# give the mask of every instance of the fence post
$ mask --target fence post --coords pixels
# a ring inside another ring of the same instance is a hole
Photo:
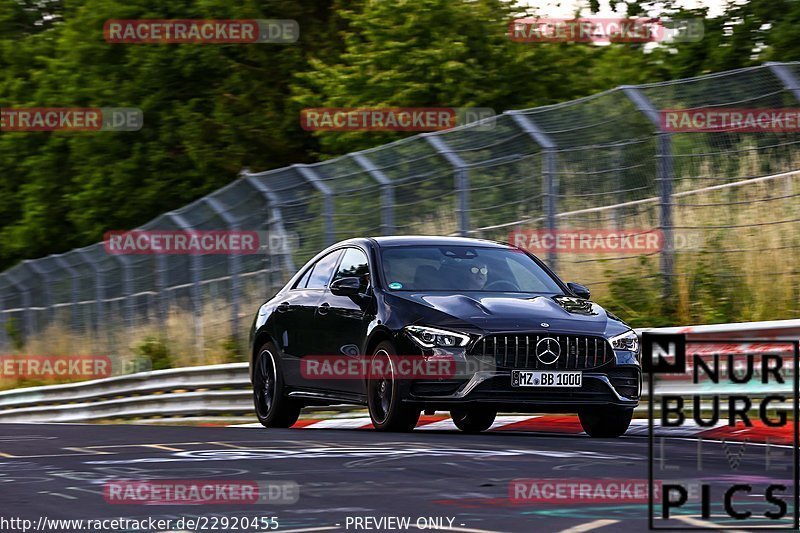
[[[782,83],[786,89],[792,93],[794,98],[800,103],[800,83],[792,71],[788,68],[786,64],[778,62],[768,62],[765,64]]]
[[[7,286],[0,290],[0,350],[6,351],[10,350],[10,341],[7,336],[6,327],[7,320],[6,316],[8,307],[6,305],[6,289],[10,288],[7,283]],[[0,273],[0,277],[6,278],[5,274]]]
[[[23,311],[24,322],[22,326],[23,342],[25,342],[29,337],[33,336],[34,332],[33,318],[31,306],[31,299],[30,288],[26,283],[22,283],[11,271],[7,271],[5,274],[7,278],[17,289],[21,296],[21,299]],[[20,268],[24,268],[24,261],[23,264]]]
[[[518,112],[507,112],[518,127],[533,139],[544,151],[542,174],[543,178],[543,206],[546,230],[550,233],[554,233],[557,229],[557,222],[559,185],[557,173],[557,146],[550,136],[540,129],[529,116]],[[551,269],[557,270],[557,250],[552,249],[548,252],[547,260]]]
[[[104,294],[105,275],[91,254],[84,248],[75,251],[91,269],[94,274],[95,300],[95,315],[96,317],[91,326],[97,336],[100,336],[101,326],[104,313],[103,313],[105,293]],[[109,328],[104,329],[109,330]]]
[[[79,319],[80,315],[79,310],[79,280],[77,271],[63,259],[63,256],[59,255],[52,255],[53,259],[57,265],[68,273],[71,279],[71,289],[72,311],[71,315],[72,321],[72,330],[77,333],[79,329]]]
[[[155,254],[155,261],[156,277],[155,282],[156,293],[154,297],[156,309],[156,320],[161,325],[166,325],[168,314],[168,304],[166,290],[167,281],[166,274],[168,267],[166,257],[162,252]],[[166,332],[168,328],[164,327],[162,331]]]
[[[296,169],[300,175],[318,191],[323,195],[323,215],[325,219],[325,245],[329,246],[335,243],[336,239],[335,235],[334,216],[333,191],[323,181],[309,165],[297,164],[291,166]]]
[[[270,211],[267,215],[267,227],[271,232],[274,225],[280,235],[287,235],[284,226],[284,221],[281,207],[282,203],[280,198],[277,193],[264,183],[256,178],[256,175],[250,174],[247,169],[243,169],[239,175],[245,180],[243,181],[260,193],[265,200],[267,206]],[[289,276],[293,275],[296,271],[292,255],[290,250],[282,250],[281,256],[284,268]]]
[[[795,100],[800,101],[800,82],[786,64],[777,62],[768,62],[765,64],[782,83],[787,90],[791,92]],[[787,188],[786,193],[787,196],[793,194],[792,184],[792,180],[786,180],[786,184]]]
[[[192,281],[191,292],[191,297],[195,338],[195,343],[198,350],[201,354],[204,346],[203,315],[203,309],[201,285],[202,255],[196,253],[189,256],[190,262],[190,273]],[[171,212],[165,215],[184,231],[189,232],[195,228],[181,215],[175,212]],[[158,254],[162,256],[165,254]]]
[[[624,174],[622,168],[624,161],[624,152],[622,147],[625,146],[621,143],[619,143],[614,145],[613,163],[615,170],[614,174],[615,182],[618,191],[617,195],[617,203],[624,203]],[[620,212],[620,208],[614,208],[613,211],[614,224],[617,231],[622,230],[624,222]]]
[[[122,289],[121,293],[124,295],[125,321],[127,327],[131,328],[135,326],[135,310],[133,281],[130,262],[133,260],[130,257],[123,255],[112,254],[113,257],[118,260],[119,264],[122,265]]]
[[[231,289],[231,314],[230,319],[231,335],[239,339],[238,331],[239,311],[240,307],[241,289],[240,273],[241,269],[241,259],[239,254],[231,252],[228,256],[228,268],[231,279],[230,287]],[[204,201],[208,207],[218,215],[226,224],[229,230],[234,231],[239,229],[237,221],[224,207],[218,200],[212,197],[205,197]]]
[[[673,302],[674,288],[674,244],[672,206],[673,184],[673,175],[671,135],[662,129],[659,111],[641,91],[637,86],[622,86],[621,89],[634,105],[654,126],[657,137],[657,174],[656,179],[659,185],[660,201],[660,228],[663,234],[664,246],[661,255],[661,263],[660,268],[663,281],[663,297],[665,302]]]
[[[394,235],[396,230],[395,226],[394,215],[395,200],[394,199],[394,189],[391,180],[366,157],[363,153],[358,152],[351,155],[355,162],[377,182],[379,183],[381,190],[381,202],[382,210],[381,223],[383,235]]]
[[[51,313],[45,315],[46,318],[42,319],[41,315],[30,321],[32,326],[35,322],[36,328],[41,331],[45,328],[52,322],[51,317],[55,317],[55,310],[50,309],[54,304],[52,290],[51,278],[50,274],[46,272],[38,265],[37,260],[23,260],[22,265],[28,267],[30,271],[40,278],[42,282],[40,289],[42,296],[42,308],[48,309]],[[33,286],[29,286],[29,290],[32,294],[34,288]],[[31,333],[35,333],[32,328]],[[33,313],[33,308],[30,313]]]
[[[441,156],[445,158],[453,167],[455,172],[455,189],[458,200],[457,214],[459,235],[463,237],[468,236],[470,228],[469,205],[469,183],[468,166],[466,162],[448,146],[444,140],[434,132],[421,135],[437,152]]]

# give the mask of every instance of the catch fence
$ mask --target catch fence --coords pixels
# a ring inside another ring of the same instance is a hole
[[[393,143],[317,163],[261,172],[247,170],[224,188],[145,224],[142,230],[252,230],[262,232],[266,246],[256,255],[112,255],[100,244],[21,263],[0,274],[0,350],[33,352],[55,343],[69,349],[120,354],[146,335],[167,336],[186,364],[214,361],[207,355],[240,348],[256,306],[267,298],[303,263],[328,244],[353,236],[408,234],[451,234],[509,241],[542,230],[661,232],[660,248],[640,253],[553,249],[542,256],[565,279],[586,284],[600,303],[611,302],[636,319],[651,302],[670,307],[692,321],[714,321],[714,313],[729,313],[734,306],[747,306],[740,319],[769,319],[798,313],[800,240],[798,131],[676,131],[663,121],[666,110],[765,110],[800,108],[800,63],[770,63],[759,66],[683,80],[621,87],[575,101],[503,114],[452,130],[416,135]]]

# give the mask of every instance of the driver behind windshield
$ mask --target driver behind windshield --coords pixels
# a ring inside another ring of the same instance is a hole
[[[476,261],[467,267],[466,280],[467,286],[467,290],[479,290],[485,287],[488,277],[488,268],[485,262],[481,261]]]

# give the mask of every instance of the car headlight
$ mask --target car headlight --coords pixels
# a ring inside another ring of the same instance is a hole
[[[448,347],[463,346],[467,345],[470,339],[468,335],[463,334],[431,327],[417,326],[407,326],[404,329],[415,342],[421,346],[426,348],[439,347]]]
[[[639,340],[637,334],[632,330],[613,337],[609,339],[614,349],[638,352],[639,344]]]

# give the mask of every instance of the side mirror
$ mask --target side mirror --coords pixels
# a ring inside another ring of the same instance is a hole
[[[339,296],[358,296],[361,288],[361,280],[357,277],[345,277],[334,281],[330,285],[330,290],[332,294]]]
[[[576,296],[583,299],[590,299],[590,292],[588,288],[580,284],[572,282],[568,282],[567,286],[572,292]]]

